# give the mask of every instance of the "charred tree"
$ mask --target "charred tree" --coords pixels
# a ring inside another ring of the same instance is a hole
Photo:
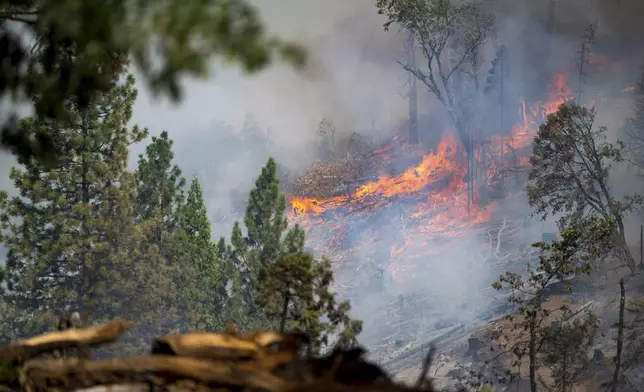
[[[321,138],[320,143],[321,151],[323,158],[327,160],[331,160],[335,159],[336,155],[336,128],[334,124],[324,117],[318,124],[317,135]]]
[[[556,11],[556,0],[548,0],[549,2],[548,6],[547,27],[548,33],[553,34],[554,34],[555,27]]]
[[[628,161],[639,170],[639,174],[644,176],[644,64],[640,69],[640,74],[633,90],[633,112],[627,121],[626,128],[626,133],[628,140],[627,146],[628,150]]]
[[[620,302],[618,327],[617,346],[617,351],[615,359],[615,366],[612,383],[611,384],[611,392],[616,392],[619,381],[619,376],[620,372],[622,351],[623,347],[624,321],[625,295],[624,277],[620,281]]]
[[[498,128],[501,132],[505,132],[505,80],[508,76],[507,57],[507,48],[502,44],[497,50],[494,58],[491,62],[491,66],[488,72],[487,82],[484,91],[484,96],[493,97],[496,95],[498,112]],[[505,169],[504,171],[505,156],[504,152],[505,148],[505,138],[501,135],[500,151],[499,151],[501,167],[500,174],[500,182],[501,188],[504,192],[505,186]],[[484,167],[487,167],[487,163],[484,160]],[[482,155],[486,156],[485,149]],[[493,123],[494,119],[489,122]]]
[[[412,72],[408,72],[408,79],[409,89],[407,97],[409,108],[409,117],[408,132],[409,144],[414,145],[419,144],[418,121],[418,106],[417,79]],[[409,31],[406,45],[408,64],[416,64],[416,52],[415,38],[413,32]]]
[[[581,105],[583,104],[582,97],[586,83],[588,74],[588,68],[590,61],[591,48],[594,42],[596,29],[592,23],[586,29],[582,37],[581,45],[578,54],[577,62],[578,80],[578,86],[576,96],[576,100],[577,104]]]
[[[405,70],[413,74],[446,109],[460,140],[470,157],[474,152],[470,124],[470,117],[472,97],[466,94],[472,90],[471,84],[476,84],[476,77],[463,77],[463,75],[475,76],[476,70],[477,51],[493,35],[495,24],[495,17],[476,3],[463,4],[439,0],[419,1],[387,0],[377,0],[378,14],[384,14],[388,19],[384,26],[386,32],[392,24],[398,25],[413,34],[416,42],[426,60],[426,67],[422,69],[415,64],[399,62]],[[472,158],[468,157],[470,161],[468,179],[472,177]],[[467,198],[471,200],[471,190]]]

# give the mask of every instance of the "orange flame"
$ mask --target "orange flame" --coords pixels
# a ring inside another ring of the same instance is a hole
[[[467,158],[459,140],[451,132],[443,135],[435,151],[425,155],[417,166],[409,168],[397,176],[383,175],[376,181],[369,182],[359,187],[350,195],[344,195],[321,199],[297,197],[290,197],[292,212],[290,219],[306,226],[313,224],[312,219],[323,217],[328,213],[333,218],[341,211],[357,213],[368,206],[376,208],[401,197],[412,202],[409,206],[412,210],[409,216],[417,222],[401,244],[393,246],[390,252],[390,260],[394,263],[411,244],[421,246],[425,255],[435,253],[430,243],[430,238],[439,235],[445,237],[457,236],[465,230],[489,221],[494,205],[484,207],[472,202],[469,211],[466,179],[467,171]],[[574,98],[574,94],[568,86],[568,73],[560,73],[553,78],[549,90],[549,96],[546,101],[528,105],[522,99],[520,106],[521,121],[512,128],[510,134],[492,136],[488,148],[489,153],[497,156],[516,157],[517,165],[528,165],[528,157],[524,150],[530,146],[539,124],[547,115],[557,111],[560,105]],[[408,269],[390,263],[389,269],[392,274]],[[382,154],[391,151],[390,146],[376,152]],[[332,239],[331,243],[342,243],[337,239]],[[346,236],[345,232],[341,230],[340,236]]]

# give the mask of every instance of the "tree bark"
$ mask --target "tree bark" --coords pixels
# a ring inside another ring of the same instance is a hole
[[[408,79],[410,87],[408,98],[409,110],[409,142],[411,145],[415,145],[419,144],[418,124],[417,117],[417,102],[418,98],[417,89],[417,78],[412,72],[408,72]],[[416,63],[415,54],[415,41],[413,33],[410,30],[407,43],[408,59],[408,63],[414,67]]]
[[[621,218],[616,219],[618,231],[618,245],[621,250],[624,260],[633,274],[638,271],[637,264],[630,251],[627,244],[625,233],[625,229],[623,221]]]
[[[623,345],[624,314],[625,302],[625,298],[624,277],[620,281],[620,298],[619,319],[618,326],[617,347],[617,351],[615,359],[615,367],[613,376],[613,380],[611,386],[611,392],[616,392],[619,380],[619,376],[621,364],[621,357]]]
[[[537,392],[536,373],[537,348],[536,335],[536,323],[537,313],[536,308],[530,316],[529,333],[529,366],[530,388],[530,392]]]

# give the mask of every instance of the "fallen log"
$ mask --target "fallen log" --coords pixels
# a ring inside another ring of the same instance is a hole
[[[5,347],[0,348],[0,361],[25,361],[42,354],[62,349],[78,347],[94,346],[113,342],[126,330],[131,327],[131,323],[123,320],[116,320],[105,324],[93,327],[78,329],[70,329],[58,332],[54,332],[15,342]]]
[[[91,360],[86,357],[33,358],[34,353],[43,353],[79,345],[91,346],[112,341],[130,325],[124,321],[119,320],[100,326],[52,333],[21,341],[1,349],[11,374],[4,374],[0,387],[4,390],[34,392],[93,390],[106,390],[113,387],[132,388],[143,385],[150,389],[177,390],[283,392],[398,392],[431,392],[433,387],[423,374],[416,389],[393,383],[388,375],[378,366],[363,359],[364,350],[360,348],[336,348],[330,353],[318,358],[300,358],[296,356],[306,341],[301,334],[285,334],[261,331],[240,335],[232,328],[225,333],[190,333],[186,335],[172,335],[157,340],[156,354],[151,355]],[[235,354],[215,359],[210,356],[198,358],[192,356],[198,345],[205,343],[207,349]],[[255,355],[244,355],[253,351]]]
[[[305,335],[296,333],[255,332],[238,336],[227,333],[201,332],[174,334],[155,340],[151,353],[155,355],[168,355],[219,360],[242,361],[256,360],[264,366],[272,368],[282,363],[292,361],[304,344],[308,342]]]
[[[162,385],[173,384],[179,381],[190,380],[202,385],[228,388],[232,387],[249,388],[271,391],[283,391],[290,388],[289,382],[280,379],[257,366],[252,362],[236,365],[230,362],[216,361],[205,361],[194,358],[180,357],[164,355],[113,358],[93,361],[75,358],[53,359],[35,359],[26,363],[20,373],[21,386],[28,392],[42,392],[56,390],[73,390],[109,384],[132,384],[142,382],[152,382]]]

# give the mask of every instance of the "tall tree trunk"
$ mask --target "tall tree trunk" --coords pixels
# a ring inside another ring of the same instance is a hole
[[[624,224],[622,218],[616,219],[618,231],[618,246],[621,250],[622,255],[624,260],[628,266],[632,273],[636,273],[638,269],[637,264],[629,248],[626,240]]]
[[[621,359],[623,344],[624,316],[625,300],[625,296],[624,277],[620,281],[620,300],[619,317],[618,326],[617,347],[617,351],[615,359],[615,366],[611,388],[611,392],[616,392],[619,381],[619,376],[621,364]]]
[[[578,76],[578,85],[577,94],[576,100],[578,105],[582,105],[582,98],[584,79],[584,75],[585,69],[584,69],[586,54],[587,47],[586,42],[582,42],[579,61]]]
[[[564,348],[563,358],[562,365],[562,373],[563,377],[562,382],[562,388],[563,392],[567,392],[569,391],[568,374],[568,353],[567,348]]]
[[[467,159],[468,163],[467,174],[467,191],[468,195],[467,202],[467,213],[469,217],[471,210],[471,205],[473,202],[473,179],[474,175],[473,164],[473,156],[474,154],[472,146],[473,145],[472,134],[471,129],[468,129],[468,138],[466,152],[467,150]]]
[[[484,140],[482,141],[481,150],[482,157],[481,160],[481,165],[482,167],[480,175],[482,179],[480,189],[481,204],[484,206],[488,204],[489,200],[489,195],[488,191],[489,183],[489,178],[487,158],[487,150],[486,146],[487,142],[487,135],[484,135]]]
[[[529,333],[529,366],[530,388],[530,392],[537,392],[536,372],[537,364],[537,341],[536,331],[537,315],[537,311],[536,308],[530,316]]]
[[[501,132],[505,132],[505,77],[506,73],[505,66],[505,55],[500,57],[500,78],[499,101],[500,108],[499,119],[499,129]],[[501,153],[501,188],[504,195],[505,193],[505,169],[504,138],[501,134]]]
[[[408,95],[409,113],[409,142],[411,145],[415,145],[419,144],[417,105],[418,96],[417,91],[417,79],[415,75],[408,71],[408,80],[410,88]],[[415,40],[413,32],[410,31],[407,42],[408,64],[415,65],[416,61],[415,56]]]
[[[88,307],[91,286],[89,265],[91,254],[90,236],[88,224],[88,214],[90,213],[89,174],[89,162],[87,161],[90,126],[89,121],[89,113],[86,109],[82,115],[81,124],[81,132],[83,140],[80,153],[81,157],[81,202],[83,206],[83,211],[81,221],[82,250],[80,257],[80,289],[78,293],[78,311],[85,313],[87,317],[92,317],[92,312]]]
[[[556,11],[556,0],[549,0],[548,8],[547,27],[549,33],[552,34],[554,33],[556,14],[555,9]]]

